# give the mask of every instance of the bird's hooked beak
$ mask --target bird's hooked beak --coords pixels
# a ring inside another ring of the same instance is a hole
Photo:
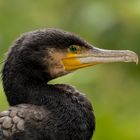
[[[75,52],[68,52],[66,56],[62,61],[64,65],[66,71],[72,71],[81,68],[98,64],[104,63],[121,62],[136,62],[134,63],[138,64],[138,57],[136,53],[132,51],[128,50],[110,50],[100,49],[95,47],[91,47],[87,49],[86,49],[83,51],[79,49],[79,51]],[[74,47],[80,48],[82,48],[78,46],[76,46]]]

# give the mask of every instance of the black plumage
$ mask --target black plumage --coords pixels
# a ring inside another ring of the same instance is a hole
[[[47,29],[45,30],[39,30],[23,34],[12,46],[5,61],[2,72],[2,80],[5,93],[8,101],[11,106],[8,110],[0,113],[0,139],[3,140],[51,140],[91,140],[95,127],[95,119],[92,106],[86,97],[72,86],[64,84],[58,84],[54,85],[48,84],[48,81],[72,72],[80,68],[98,64],[100,63],[115,62],[138,62],[138,57],[133,51],[119,51],[98,49],[79,37],[71,33],[56,29]]]
[[[46,30],[42,30],[31,32],[25,34],[16,41],[10,50],[2,71],[3,75],[3,85],[6,96],[10,105],[26,104],[23,106],[15,106],[9,109],[17,112],[21,111],[24,115],[24,118],[20,117],[23,121],[24,120],[22,128],[20,131],[12,120],[15,116],[19,117],[16,112],[11,118],[9,112],[5,115],[0,115],[6,118],[8,115],[11,119],[12,125],[10,126],[8,133],[0,137],[9,137],[9,139],[20,140],[20,139],[31,140],[90,140],[92,136],[93,132],[95,128],[95,119],[93,114],[93,110],[91,104],[86,97],[74,88],[68,85],[62,84],[64,85],[53,85],[47,84],[48,81],[58,76],[56,75],[50,75],[48,68],[51,65],[44,65],[42,60],[46,57],[48,62],[50,59],[49,48],[58,48],[65,51],[70,45],[79,45],[88,47],[88,43],[73,34],[69,33],[59,30],[51,29]],[[38,121],[31,118],[35,118],[35,114],[39,114],[40,109],[43,117]],[[0,125],[3,133],[3,130],[7,131],[8,130]],[[12,131],[10,130],[13,126],[17,127]],[[62,72],[59,76],[64,75]],[[29,107],[35,105],[33,108]],[[36,108],[41,108],[37,110]]]

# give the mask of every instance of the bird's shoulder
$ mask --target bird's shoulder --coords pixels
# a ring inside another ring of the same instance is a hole
[[[28,121],[39,122],[43,121],[44,118],[47,117],[49,112],[44,109],[43,107],[29,104],[22,104],[15,106],[11,107],[7,110],[0,113],[0,139],[4,140],[4,139],[9,137],[15,133],[22,131],[24,131],[25,127],[25,123]]]

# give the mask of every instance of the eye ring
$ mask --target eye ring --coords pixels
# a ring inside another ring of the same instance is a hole
[[[76,45],[72,45],[69,47],[69,51],[73,53],[77,53],[78,49]]]

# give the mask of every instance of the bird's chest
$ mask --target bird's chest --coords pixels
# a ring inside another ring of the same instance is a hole
[[[82,95],[78,93],[75,95],[76,94],[71,94],[63,96],[61,99],[61,100],[57,98],[51,105],[49,105],[50,114],[48,119],[46,120],[48,125],[51,125],[46,127],[48,128],[49,127],[49,131],[53,130],[52,131],[52,132],[58,139],[71,140],[87,140],[91,138],[93,131],[94,127],[94,117],[92,107],[89,101]]]

